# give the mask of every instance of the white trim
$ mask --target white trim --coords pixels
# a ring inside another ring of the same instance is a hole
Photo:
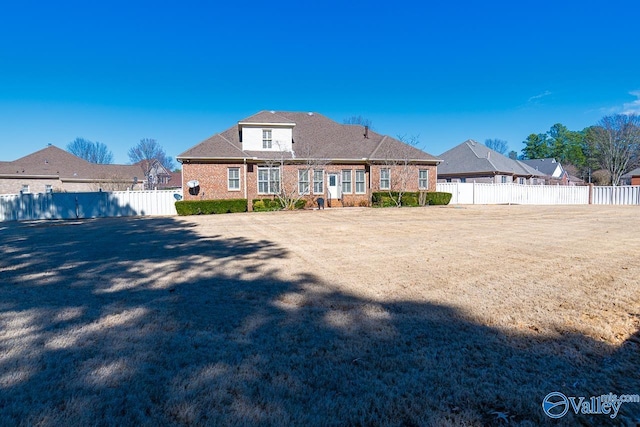
[[[314,169],[313,178],[313,189],[312,187],[313,194],[318,194],[323,195],[325,192],[325,173],[324,169]],[[317,192],[316,191],[316,172],[320,172],[322,177],[321,181],[317,181],[322,184],[322,186],[321,191]]]
[[[353,179],[353,170],[351,169],[342,169],[340,174],[341,180],[342,193],[345,194],[353,194],[354,190],[353,185],[354,184]],[[348,182],[349,184],[350,190],[348,191],[345,190],[345,185],[344,174],[345,172],[349,172],[349,178],[350,178]]]
[[[418,189],[421,190],[428,190],[429,186],[429,169],[419,169],[418,172]],[[422,186],[421,187],[420,182],[424,180],[424,178],[421,178],[420,175],[422,172],[426,172],[426,186]]]
[[[227,190],[230,191],[241,191],[240,172],[240,167],[239,167],[233,166],[235,167],[227,167]],[[237,175],[238,176],[233,179],[238,181],[237,189],[236,187],[232,188],[230,184],[231,184],[231,178],[230,173],[232,169],[237,171]]]
[[[366,177],[366,170],[364,169],[355,169],[354,174],[355,179],[354,182],[354,188],[355,194],[367,194]],[[358,172],[362,172],[362,176],[363,180],[361,182],[363,186],[364,190],[361,192],[357,191],[357,186],[359,181],[357,180],[358,176]]]
[[[383,168],[380,168],[379,173],[379,178],[380,176],[379,183],[379,189],[382,190],[390,190],[391,188],[391,169],[387,167]],[[388,181],[388,185],[384,187],[382,186],[383,176],[382,178],[383,171],[387,171],[388,173],[387,179],[386,177],[385,180]]]

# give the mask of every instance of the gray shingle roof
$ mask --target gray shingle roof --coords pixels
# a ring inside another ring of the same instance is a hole
[[[296,158],[314,158],[359,161],[363,159],[375,160],[386,159],[386,155],[397,156],[402,153],[402,158],[408,158],[414,161],[436,163],[437,159],[431,155],[391,137],[382,135],[369,130],[366,138],[364,127],[359,125],[342,125],[318,113],[280,112],[261,111],[239,122],[240,123],[295,123],[293,130],[293,147]],[[248,152],[242,150],[238,124],[201,142],[178,156],[178,160],[195,159],[254,158],[264,159],[271,156],[264,152],[256,151]]]
[[[495,151],[476,141],[470,139],[452,148],[439,156],[443,161],[438,167],[438,175],[475,174],[501,174],[523,176],[542,176],[543,174],[533,169],[527,165],[519,161],[511,159]]]
[[[0,174],[15,176],[54,176],[64,179],[93,180],[117,178],[131,180],[135,177],[143,180],[144,174],[140,165],[93,164],[55,146],[51,145],[43,149],[13,161],[0,163]]]
[[[521,162],[542,173],[549,176],[552,176],[556,169],[558,165],[558,163],[555,159],[551,158],[544,159],[538,159],[522,160]]]
[[[621,178],[629,179],[635,176],[640,176],[640,168],[637,168],[621,176]]]

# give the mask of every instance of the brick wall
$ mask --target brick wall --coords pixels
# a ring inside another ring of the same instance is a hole
[[[200,183],[198,194],[190,194],[185,183],[184,200],[248,198],[250,204],[252,199],[274,198],[274,195],[258,193],[258,170],[261,165],[236,163],[212,164],[183,163],[183,182],[196,180]],[[330,164],[311,168],[309,175],[310,194],[304,197],[310,205],[315,205],[318,197],[328,198],[328,173],[339,173],[342,180],[342,170],[351,170],[351,193],[342,193],[342,201],[344,206],[367,206],[370,201],[370,191],[379,191],[379,184],[380,168],[387,166],[374,165],[370,167],[363,165]],[[298,188],[298,170],[309,169],[309,165],[286,165],[282,168],[281,179],[281,184],[288,194],[297,194]],[[429,169],[429,191],[436,191],[436,166],[411,166],[409,172],[406,191],[418,191],[418,169]],[[240,191],[228,190],[228,168],[239,168],[240,174]],[[323,170],[324,186],[321,194],[314,194],[313,171],[314,169]],[[365,170],[365,194],[356,194],[355,170]],[[392,186],[397,183],[402,167],[394,166],[391,174]]]

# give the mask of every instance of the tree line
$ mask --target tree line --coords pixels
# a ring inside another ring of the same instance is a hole
[[[151,162],[157,161],[168,170],[173,171],[175,164],[173,158],[167,155],[164,149],[155,139],[147,138],[142,138],[139,143],[129,149],[128,154],[129,160],[132,164],[141,163],[144,167],[148,167]],[[99,142],[95,142],[79,137],[67,145],[67,151],[76,156],[96,164],[113,164],[113,154],[104,143]]]
[[[603,184],[619,185],[622,176],[640,165],[640,116],[633,114],[617,114],[603,117],[596,125],[590,126],[580,131],[573,131],[559,123],[555,124],[545,133],[531,134],[523,141],[524,147],[519,155],[514,151],[507,153],[508,147],[506,142],[498,139],[489,139],[484,142],[486,146],[514,159],[534,159],[553,158],[560,162],[566,170],[588,182],[597,182]]]

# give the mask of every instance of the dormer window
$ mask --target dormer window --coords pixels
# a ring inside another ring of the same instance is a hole
[[[265,149],[271,149],[272,147],[272,130],[270,129],[263,129],[262,131],[263,135],[263,139],[262,148]]]

